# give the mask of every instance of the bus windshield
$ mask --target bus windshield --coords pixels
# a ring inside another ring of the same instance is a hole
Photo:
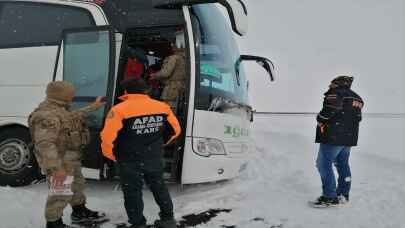
[[[198,71],[197,69],[196,92],[196,109],[203,110],[208,110],[213,100],[219,98],[231,101],[235,103],[247,105],[247,83],[242,66],[237,75],[235,67],[240,55],[237,44],[233,36],[233,32],[224,16],[216,6],[215,4],[201,4],[192,7],[192,20],[195,39]]]

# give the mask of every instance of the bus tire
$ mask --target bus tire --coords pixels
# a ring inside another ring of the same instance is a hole
[[[30,185],[34,181],[41,178],[39,168],[32,150],[30,147],[31,139],[28,129],[21,127],[8,127],[0,130],[0,186],[10,186],[14,187]]]

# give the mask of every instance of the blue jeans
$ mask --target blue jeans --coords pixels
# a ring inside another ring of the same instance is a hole
[[[345,146],[338,146],[326,144],[321,143],[317,158],[316,165],[320,174],[322,183],[323,196],[331,198],[337,197],[337,195],[344,195],[348,196],[350,191],[351,185],[351,173],[349,163],[349,159],[351,147]],[[334,163],[338,173],[338,185],[336,189],[336,181],[335,176],[332,165]]]

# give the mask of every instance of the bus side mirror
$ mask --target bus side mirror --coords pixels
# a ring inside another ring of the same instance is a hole
[[[275,73],[275,69],[274,65],[272,61],[264,57],[255,56],[249,55],[241,55],[239,59],[236,64],[236,72],[239,72],[239,69],[241,62],[246,61],[254,61],[256,62],[265,69],[268,74],[269,74],[271,82],[272,81],[274,81]]]
[[[246,34],[248,30],[248,17],[247,8],[245,4],[240,0],[165,0],[161,3],[155,5],[155,8],[168,9],[177,9],[185,5],[189,5],[190,6],[198,4],[218,3],[224,6],[227,10],[232,26],[233,31],[239,35],[242,36]]]

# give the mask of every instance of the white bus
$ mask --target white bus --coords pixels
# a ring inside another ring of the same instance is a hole
[[[263,57],[240,55],[233,33],[244,35],[247,30],[247,9],[241,0],[112,0],[91,2],[86,1],[48,0],[0,0],[0,185],[20,186],[29,184],[41,176],[33,154],[27,122],[28,115],[44,98],[45,85],[52,80],[65,80],[74,84],[78,90],[72,106],[77,107],[89,104],[98,96],[106,96],[107,104],[104,109],[92,114],[87,120],[92,133],[92,141],[86,151],[83,163],[85,167],[96,170],[100,178],[107,179],[114,177],[114,164],[101,156],[99,134],[105,115],[121,94],[120,82],[123,78],[128,54],[128,47],[137,47],[145,50],[152,67],[159,68],[162,59],[169,54],[170,43],[176,43],[184,47],[186,52],[187,72],[186,89],[179,98],[176,113],[182,125],[184,133],[175,146],[165,152],[167,178],[182,184],[200,183],[234,178],[245,168],[251,144],[249,133],[252,111],[248,101],[248,78],[254,76],[244,74],[242,60],[255,61],[265,68],[272,80],[274,67],[270,60]],[[230,26],[220,7],[227,11],[231,22]]]

